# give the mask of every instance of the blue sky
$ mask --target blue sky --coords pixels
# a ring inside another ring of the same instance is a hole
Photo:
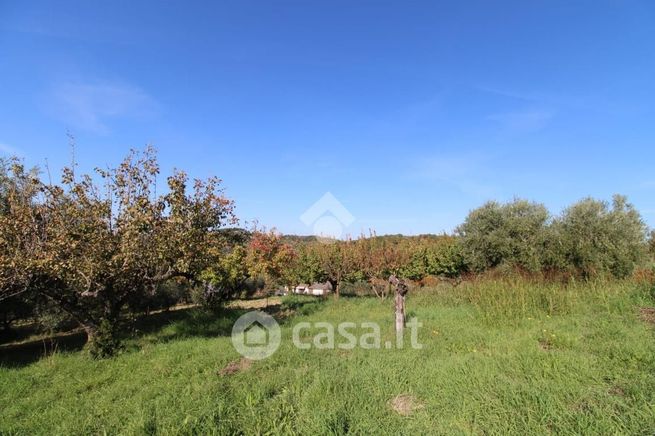
[[[196,177],[219,175],[236,204],[239,217],[290,233],[312,233],[299,217],[327,192],[331,192],[355,218],[345,231],[356,235],[371,228],[380,233],[422,233],[448,231],[462,221],[469,210],[489,199],[509,200],[517,196],[545,203],[553,213],[587,195],[609,200],[613,193],[627,194],[651,226],[655,223],[655,3],[651,1],[451,1],[405,2],[331,1],[263,2],[0,1],[0,154],[19,153],[29,164],[48,165],[53,173],[70,161],[67,131],[76,136],[76,158],[83,170],[115,163],[132,147],[157,146],[164,174],[176,166]]]

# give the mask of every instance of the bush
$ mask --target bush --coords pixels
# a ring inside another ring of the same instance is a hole
[[[192,287],[190,293],[192,303],[200,306],[205,309],[213,311],[222,309],[226,300],[225,293],[222,289],[215,287],[209,283],[199,284]]]
[[[94,336],[90,339],[88,347],[91,356],[96,359],[105,358],[113,356],[120,348],[120,340],[118,336],[118,331],[116,323],[113,323],[106,319],[103,319],[97,329]]]

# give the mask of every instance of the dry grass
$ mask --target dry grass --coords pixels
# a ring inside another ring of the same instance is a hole
[[[264,309],[268,307],[281,305],[281,297],[271,297],[269,298],[262,298],[250,300],[236,300],[225,304],[225,308],[236,309],[245,309],[249,310],[256,309]]]
[[[424,408],[424,404],[414,396],[409,394],[400,394],[395,397],[390,401],[389,405],[391,409],[402,416],[406,416],[410,415],[415,411]]]
[[[218,370],[218,375],[222,376],[231,375],[249,369],[252,365],[253,361],[244,357],[239,359],[231,362],[219,371]]]
[[[651,307],[641,307],[639,310],[639,315],[641,320],[649,324],[654,324],[655,326],[655,308]]]

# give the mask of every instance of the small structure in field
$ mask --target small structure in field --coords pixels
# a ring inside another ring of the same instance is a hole
[[[300,284],[295,287],[293,293],[298,294],[321,296],[326,295],[332,292],[333,290],[332,284],[329,281],[324,283],[314,283],[311,285],[304,284]]]
[[[333,290],[332,284],[329,282],[325,282],[327,283],[315,283],[311,285],[308,289],[310,295],[321,296],[325,295],[332,292]]]
[[[301,284],[303,283],[299,284],[293,289],[293,293],[298,294],[306,294],[309,287],[309,285],[307,284]]]

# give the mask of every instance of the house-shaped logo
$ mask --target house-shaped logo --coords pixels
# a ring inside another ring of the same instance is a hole
[[[265,345],[268,341],[268,331],[263,325],[256,321],[246,328],[245,333],[245,344],[249,346],[258,346]]]
[[[316,202],[300,216],[300,220],[307,226],[312,227],[314,236],[326,238],[337,239],[341,237],[343,232],[344,227],[351,225],[355,220],[354,216],[339,202],[333,194],[327,192]]]
[[[245,357],[254,360],[259,360],[268,357],[274,353],[280,345],[281,337],[280,327],[273,317],[266,313],[261,311],[253,311],[245,314],[238,319],[235,323],[232,330],[232,341],[233,345],[238,352]]]

